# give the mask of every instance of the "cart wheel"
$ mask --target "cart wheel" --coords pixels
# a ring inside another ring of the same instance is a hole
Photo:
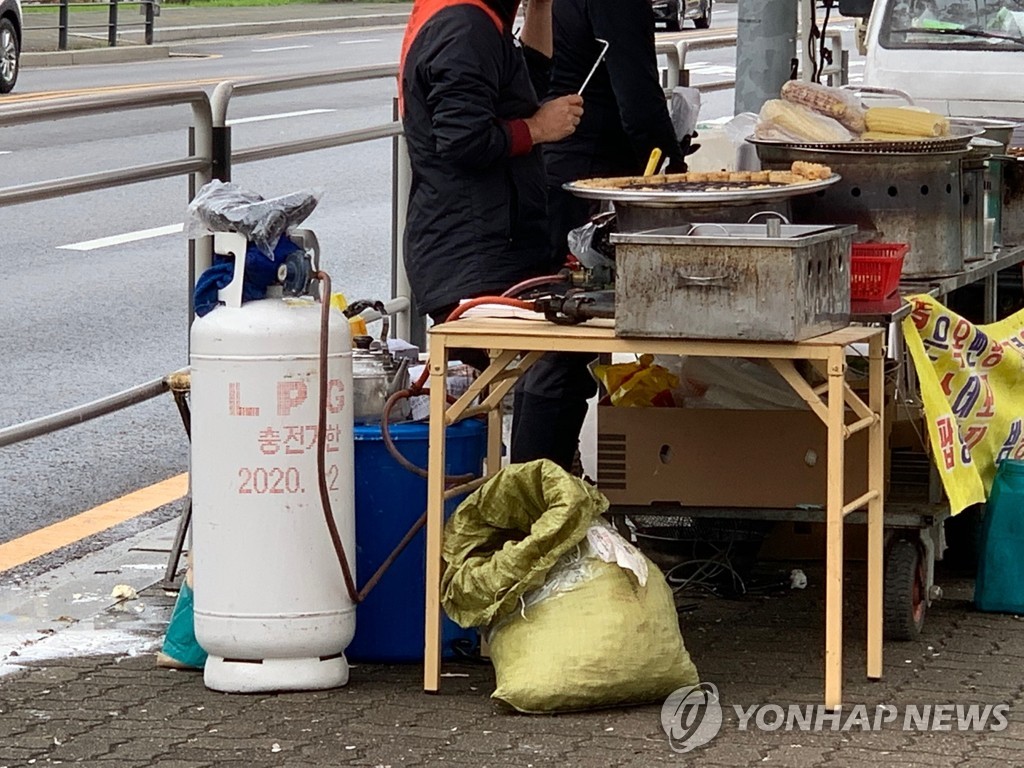
[[[919,636],[924,623],[927,601],[925,566],[920,548],[916,542],[906,539],[896,539],[891,545],[886,558],[884,582],[884,633],[889,640],[907,641],[915,639]]]

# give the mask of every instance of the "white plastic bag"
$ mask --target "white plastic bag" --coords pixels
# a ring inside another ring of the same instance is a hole
[[[276,246],[286,231],[298,225],[310,215],[317,205],[321,195],[314,191],[296,192],[268,200],[233,183],[213,180],[202,187],[188,206],[186,233],[190,240],[215,232],[236,232],[242,234],[266,256],[273,259]]]

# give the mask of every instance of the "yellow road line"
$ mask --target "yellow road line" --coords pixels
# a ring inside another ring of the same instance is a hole
[[[145,514],[185,496],[188,491],[188,473],[183,473],[166,480],[123,496],[67,519],[0,545],[0,572],[6,571],[131,519]]]
[[[218,77],[208,78],[120,85],[34,93],[20,94],[5,96],[0,106],[8,104],[49,100],[74,96],[85,96],[151,89],[194,86],[213,85],[225,81],[241,81],[252,79],[252,75],[242,76],[225,75]]]

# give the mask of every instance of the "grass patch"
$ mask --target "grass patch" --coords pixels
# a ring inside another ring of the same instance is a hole
[[[407,3],[412,0],[162,0],[161,6],[171,8],[185,6],[196,8],[253,7],[266,7],[296,5],[330,5],[340,7],[354,5],[377,4],[394,4]],[[59,9],[59,2],[35,2],[33,3],[23,3],[23,11],[27,14],[56,14]],[[70,7],[71,12],[88,12],[107,11],[108,7],[105,2],[91,2],[79,0],[72,0]],[[120,0],[119,6],[127,8],[136,8],[140,4],[131,0]]]

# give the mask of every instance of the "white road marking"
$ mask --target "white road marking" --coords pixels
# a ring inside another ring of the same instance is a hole
[[[142,230],[60,246],[57,249],[81,251],[89,251],[111,246],[138,241],[183,232],[183,223],[170,225]]]
[[[335,109],[315,109],[292,112],[267,115],[236,119],[227,121],[227,125],[230,126],[280,119],[318,114],[330,113],[336,111]]]
[[[286,51],[310,48],[313,46],[309,45],[293,45],[291,46],[286,46],[257,49],[252,49],[254,53]]]
[[[11,151],[0,151],[0,155],[12,154],[11,153]]]
[[[691,72],[709,75],[724,75],[735,76],[735,66],[719,65],[714,65],[708,62],[699,61],[688,63],[686,68]]]
[[[381,39],[360,39],[356,40],[339,41],[338,45],[346,45],[368,43],[372,43],[381,42]]]

